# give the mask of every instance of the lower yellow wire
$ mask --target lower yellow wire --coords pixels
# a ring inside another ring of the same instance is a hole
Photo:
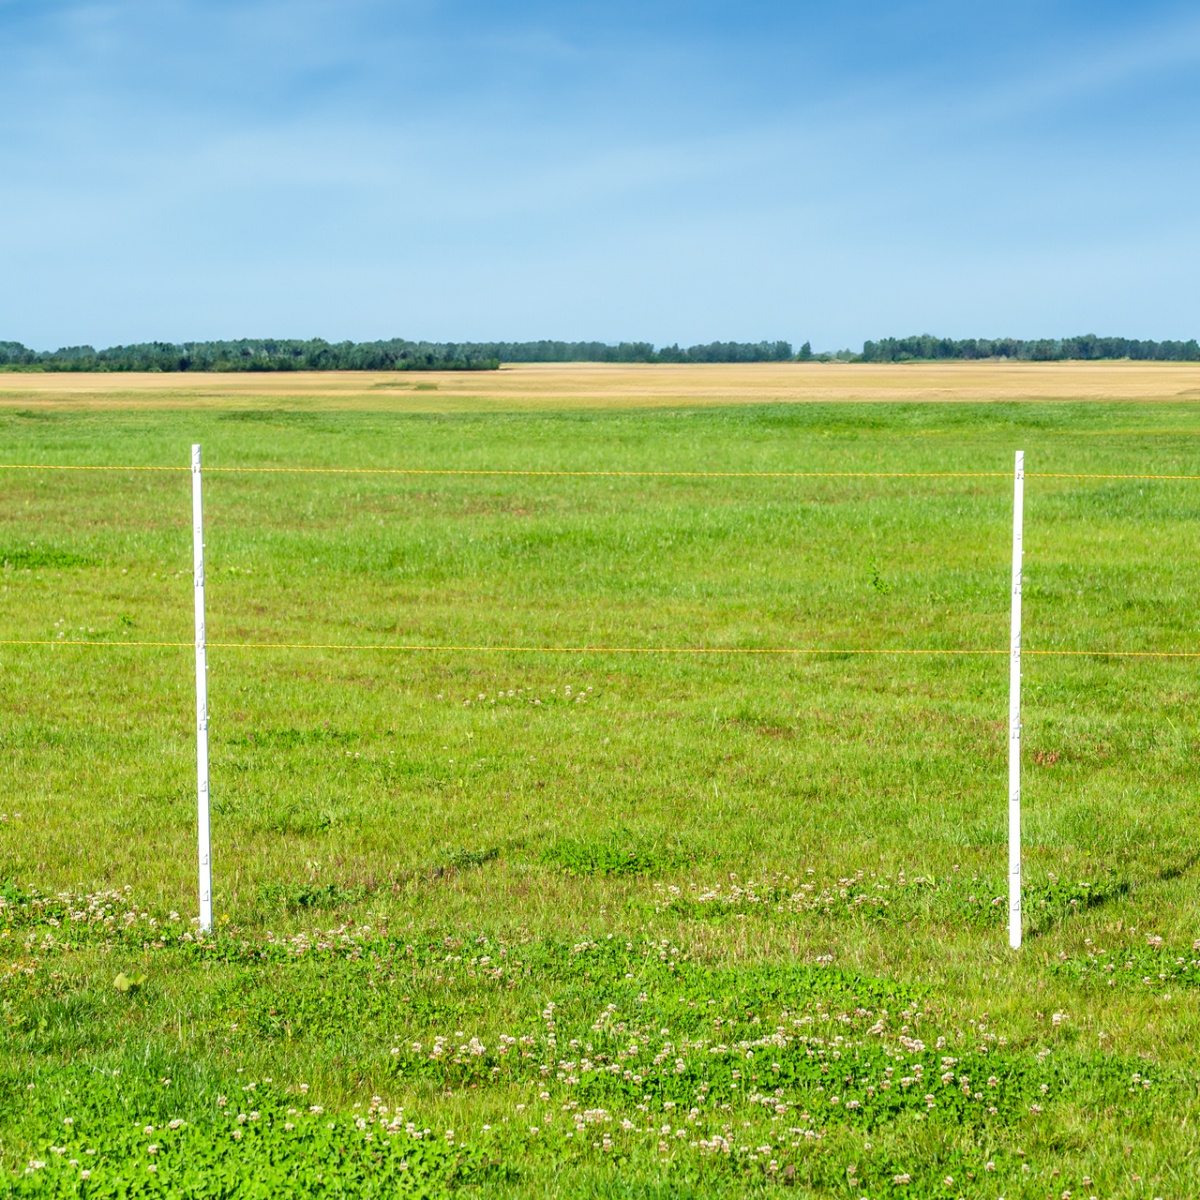
[[[356,651],[413,653],[506,653],[644,655],[859,656],[1008,656],[1008,649],[930,649],[908,648],[872,649],[840,647],[770,647],[760,648],[480,645],[302,643],[206,642],[206,648],[219,650]],[[195,649],[195,643],[179,641],[141,641],[50,639],[0,639],[0,646],[54,646]],[[1144,651],[1100,649],[1023,649],[1024,656],[1055,657],[1195,658],[1200,658],[1200,651]]]

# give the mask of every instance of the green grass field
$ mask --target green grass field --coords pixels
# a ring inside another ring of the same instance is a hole
[[[1026,946],[1014,955],[1005,940],[1007,657],[677,656],[553,652],[212,649],[210,660],[216,934],[195,935],[194,667],[189,649],[121,644],[191,641],[190,476],[186,473],[0,471],[0,640],[101,641],[104,646],[0,646],[0,1196],[592,1196],[633,1200],[771,1194],[852,1197],[1186,1197],[1199,1195],[1200,805],[1196,660],[1031,656],[1025,667]],[[1011,478],[800,479],[211,474],[206,478],[209,638],[212,642],[622,647],[1007,649]],[[1019,447],[1030,472],[1200,473],[1200,405],[1178,404],[793,405],[512,414],[325,411],[279,408],[0,410],[0,462],[185,465],[194,440],[210,465],[580,470],[1008,472]],[[1026,499],[1025,645],[1030,649],[1200,650],[1200,482],[1030,479]]]

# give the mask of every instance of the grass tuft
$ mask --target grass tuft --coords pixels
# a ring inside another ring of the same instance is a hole
[[[678,849],[638,837],[624,830],[614,830],[598,837],[558,840],[543,852],[541,861],[558,867],[571,875],[592,876],[647,875],[674,869],[688,862],[688,858]]]

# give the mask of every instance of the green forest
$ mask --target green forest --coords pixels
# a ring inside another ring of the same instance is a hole
[[[1127,359],[1141,361],[1200,361],[1200,346],[1195,339],[1184,341],[1166,341],[1140,340],[1121,337],[1101,337],[1091,334],[1059,339],[945,339],[926,334],[901,338],[886,338],[877,342],[867,341],[856,361],[880,363],[916,361],[1002,359],[1025,361],[1087,361]]]
[[[362,370],[367,371],[492,370],[504,363],[606,362],[611,363],[733,363],[810,361],[894,363],[952,360],[1089,361],[1129,359],[1139,361],[1200,361],[1198,341],[1159,341],[1085,335],[1059,339],[950,339],[924,334],[865,342],[861,351],[814,352],[807,341],[796,352],[788,341],[715,342],[682,348],[677,344],[660,347],[648,342],[573,342],[561,341],[440,343],[399,339],[365,342],[329,342],[322,339],[246,339],[181,343],[153,342],[98,349],[85,345],[38,352],[17,342],[0,342],[0,371],[62,371],[157,372]]]

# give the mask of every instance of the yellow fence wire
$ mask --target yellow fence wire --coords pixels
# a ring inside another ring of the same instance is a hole
[[[435,644],[220,642],[206,641],[207,649],[262,651],[348,651],[428,654],[459,653],[642,655],[749,656],[931,656],[943,657],[970,656],[1009,656],[1009,649],[932,648],[772,647],[753,648],[733,647],[676,647],[481,645],[439,645]],[[195,642],[180,641],[45,639],[0,639],[0,646],[24,647],[49,646],[195,649]],[[1200,651],[1139,651],[1115,649],[1026,649],[1021,654],[1045,657],[1166,658],[1200,658]]]
[[[644,470],[573,470],[433,468],[240,466],[204,466],[203,474],[312,474],[335,475],[436,476],[647,478],[768,478],[791,479],[958,479],[1012,478],[1012,472],[881,472],[859,471],[829,472]],[[29,471],[78,471],[191,473],[191,466],[72,464],[11,464],[0,464],[0,470]],[[1067,473],[1026,471],[1025,478],[1058,479],[1200,481],[1200,474]]]

